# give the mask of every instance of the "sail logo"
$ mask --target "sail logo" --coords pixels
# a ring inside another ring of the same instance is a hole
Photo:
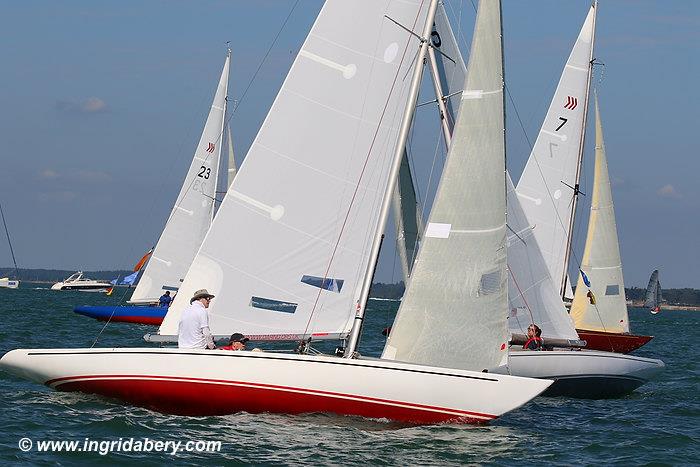
[[[563,108],[565,108],[570,110],[574,110],[577,106],[578,102],[577,98],[571,96],[567,96],[567,101]]]
[[[214,144],[210,142],[206,151],[209,153],[213,153],[215,149],[215,145]]]

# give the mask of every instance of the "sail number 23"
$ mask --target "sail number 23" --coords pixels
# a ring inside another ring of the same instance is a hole
[[[206,179],[209,179],[210,175],[211,169],[204,166],[201,166],[199,171],[198,176],[199,177]]]

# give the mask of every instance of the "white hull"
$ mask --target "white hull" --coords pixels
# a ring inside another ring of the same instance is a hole
[[[17,289],[19,286],[19,281],[17,280],[8,280],[0,279],[0,288],[6,288]]]
[[[109,284],[100,283],[90,284],[73,284],[60,282],[52,285],[51,290],[71,290],[87,292],[104,292],[108,290],[113,285]]]
[[[387,419],[410,423],[485,423],[529,401],[547,388],[551,381],[431,367],[376,359],[349,360],[334,357],[242,351],[237,352],[177,349],[124,348],[120,349],[86,349],[14,350],[1,357],[0,367],[17,375],[62,391],[76,391],[103,395],[162,412],[189,415],[218,415],[244,411],[252,413],[268,412],[293,414],[319,412]]]
[[[602,351],[579,350],[530,351],[510,350],[508,369],[498,369],[505,371],[509,370],[509,374],[526,377],[551,379],[556,382],[543,394],[549,396],[565,396],[585,398],[597,398],[616,397],[632,391],[660,373],[666,365],[660,360]]]

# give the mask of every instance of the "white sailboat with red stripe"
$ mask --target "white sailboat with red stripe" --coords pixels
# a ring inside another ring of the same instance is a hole
[[[218,337],[237,332],[261,338],[346,338],[343,356],[243,351],[127,348],[87,349],[13,350],[0,360],[4,369],[59,390],[101,394],[162,412],[191,415],[218,415],[241,411],[284,413],[326,412],[416,423],[484,423],[522,405],[544,391],[552,382],[486,373],[507,358],[505,247],[505,161],[500,1],[481,0],[467,82],[468,98],[462,98],[458,129],[463,144],[452,145],[448,159],[473,167],[466,180],[460,171],[454,172],[466,186],[496,194],[491,203],[448,190],[440,195],[441,203],[475,207],[477,214],[466,222],[454,218],[455,229],[444,247],[470,252],[478,266],[468,272],[473,288],[453,287],[442,296],[450,302],[436,301],[424,310],[402,312],[403,321],[414,311],[433,317],[421,327],[425,335],[438,335],[446,326],[450,330],[427,345],[401,332],[406,322],[399,321],[383,359],[362,358],[356,351],[369,289],[414,111],[438,0],[328,0],[317,18],[215,218],[154,341],[172,339],[177,333],[180,314],[195,290],[205,287],[216,295],[209,309],[211,331]],[[460,257],[424,249],[415,267],[444,260],[445,272],[464,269]],[[413,279],[408,291],[418,298],[437,285]],[[483,147],[468,153],[469,141],[479,142]],[[444,309],[462,314],[445,315]]]

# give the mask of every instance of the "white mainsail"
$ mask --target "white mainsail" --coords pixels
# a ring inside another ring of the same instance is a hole
[[[508,330],[506,325],[507,301],[506,241],[505,140],[501,20],[500,2],[496,0],[481,0],[478,11],[468,71],[456,124],[445,167],[414,269],[383,354],[383,358],[443,367],[479,370],[499,366],[507,355]]]
[[[220,159],[229,75],[230,51],[226,58],[210,111],[180,192],[163,231],[129,303],[143,303],[157,301],[159,296],[166,290],[177,291],[181,284],[204,237],[212,222]]]
[[[527,334],[527,329],[530,323],[536,324],[542,329],[543,338],[558,338],[578,341],[579,337],[559,295],[534,236],[534,227],[529,224],[516,193],[509,174],[507,178],[508,230],[508,244],[509,304],[508,325],[511,333]]]
[[[427,5],[420,1],[334,0],[326,2],[294,62],[217,215],[159,331],[162,336],[175,336],[181,313],[196,289],[205,288],[217,295],[209,309],[211,332],[219,337],[240,331],[253,338],[339,337],[348,333],[377,228],[380,206],[388,181],[388,171],[395,149],[399,124],[405,109],[414,53],[420,42],[403,27],[412,29],[425,23]]]
[[[595,101],[595,126],[596,132],[594,181],[587,238],[581,268],[588,278],[591,286],[587,287],[580,275],[570,313],[575,323],[577,329],[619,333],[629,332],[629,324],[615,216],[601,121],[596,94]],[[593,294],[593,299],[587,295],[589,291]]]
[[[552,278],[559,289],[561,295],[567,294],[567,268],[571,229],[575,206],[584,133],[594,36],[596,8],[594,3],[589,12],[568,59],[541,129],[516,189],[527,218],[534,227],[534,234],[542,252]]]

